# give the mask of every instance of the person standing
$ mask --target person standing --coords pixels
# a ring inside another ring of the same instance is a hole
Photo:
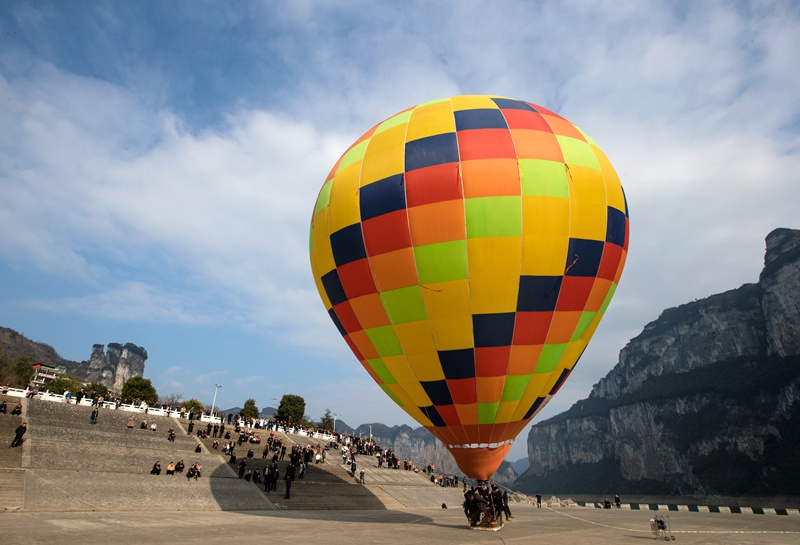
[[[290,492],[292,484],[292,479],[291,474],[287,473],[285,480],[286,491],[285,495],[285,499],[290,499]]]
[[[94,425],[97,423],[98,413],[98,409],[94,408],[92,411],[90,418],[90,424]]]
[[[26,433],[27,429],[27,423],[23,422],[21,425],[16,428],[15,432],[15,436],[10,446],[12,448],[16,447],[22,444],[22,436]]]
[[[537,493],[536,496],[537,504],[537,508],[541,508],[541,503],[542,495],[539,493]]]

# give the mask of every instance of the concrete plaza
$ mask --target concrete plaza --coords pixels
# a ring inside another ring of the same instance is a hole
[[[145,505],[131,511],[63,512],[8,512],[0,514],[0,536],[6,545],[107,543],[117,545],[170,545],[249,542],[298,543],[358,542],[372,545],[391,544],[438,545],[484,543],[520,544],[543,543],[564,545],[590,543],[602,545],[641,544],[654,539],[649,522],[652,512],[623,510],[602,510],[586,508],[537,508],[527,504],[514,504],[512,508],[514,517],[499,533],[470,529],[460,507],[454,506],[447,510],[365,511],[147,511]],[[684,544],[718,544],[735,545],[756,544],[795,545],[800,542],[800,516],[715,513],[671,512],[670,517],[671,529],[676,541]]]

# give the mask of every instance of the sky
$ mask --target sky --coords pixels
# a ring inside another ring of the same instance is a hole
[[[782,1],[441,1],[160,2],[5,0],[0,9],[0,324],[53,347],[67,360],[88,361],[93,344],[135,343],[148,351],[145,373],[161,394],[179,394],[227,408],[255,399],[258,407],[275,406],[284,393],[303,396],[309,417],[317,420],[329,409],[350,426],[376,422],[417,425],[368,377],[331,322],[315,289],[308,258],[308,229],[317,194],[335,161],[363,132],[389,116],[423,101],[460,94],[497,94],[539,104],[566,117],[592,137],[614,164],[625,189],[632,219],[628,261],[613,302],[571,377],[536,422],[568,409],[617,363],[619,351],[663,310],[756,281],[763,264],[764,237],[777,227],[800,228],[800,4]],[[527,427],[509,453],[511,461],[526,456]]]

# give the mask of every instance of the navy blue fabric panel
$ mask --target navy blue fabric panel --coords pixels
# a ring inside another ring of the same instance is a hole
[[[555,395],[564,383],[570,374],[572,370],[570,369],[563,369],[558,379],[549,393],[550,396]]]
[[[523,417],[523,420],[529,419],[533,416],[536,411],[544,402],[546,398],[544,397],[538,397],[535,401],[530,408]]]
[[[385,214],[406,208],[404,179],[402,174],[398,174],[362,187],[359,189],[360,211],[362,221]]]
[[[517,310],[518,312],[539,311],[552,311],[555,309],[563,277],[559,276],[521,276],[519,288]]]
[[[436,405],[451,405],[453,402],[446,380],[438,380],[440,381],[423,382],[425,381],[420,382],[423,388],[433,404]]]
[[[469,110],[454,111],[454,114],[457,131],[476,129],[507,129],[508,126],[502,113],[499,109],[473,109]]]
[[[584,276],[589,277],[596,276],[601,260],[605,242],[585,239],[570,238],[568,249],[567,259],[565,265],[565,276]]]
[[[357,223],[344,228],[330,235],[330,240],[335,263],[337,267],[344,265],[351,262],[366,258],[367,256],[362,233],[361,224]]]
[[[434,406],[427,407],[418,407],[428,418],[435,427],[445,427],[446,425],[444,421]]]
[[[328,311],[329,315],[342,336],[346,336],[347,332],[336,314],[333,308]]]
[[[332,306],[335,306],[347,300],[347,297],[344,290],[336,270],[333,270],[321,277],[321,281]]]
[[[474,348],[456,350],[438,351],[438,355],[442,369],[446,379],[460,379],[475,378],[476,372],[474,357]]]
[[[477,314],[473,315],[473,326],[474,344],[476,348],[481,347],[491,347],[508,346],[512,344],[516,313],[512,312],[508,313],[484,314]]]
[[[459,156],[456,133],[445,133],[407,142],[405,145],[405,170],[408,171],[440,164],[459,162]]]
[[[518,109],[523,110],[536,111],[536,109],[529,104],[518,100],[503,98],[492,98],[492,100],[499,108],[504,109]]]
[[[607,226],[606,241],[617,245],[624,248],[626,226],[627,219],[624,213],[612,207],[607,207]]]

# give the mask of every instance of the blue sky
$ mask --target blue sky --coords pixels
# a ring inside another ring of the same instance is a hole
[[[0,3],[0,312],[0,324],[55,347],[65,359],[87,360],[95,343],[132,342],[148,349],[146,373],[161,394],[178,393],[210,403],[218,382],[220,407],[239,405],[252,396],[260,408],[289,392],[306,398],[308,415],[317,420],[328,407],[352,426],[367,422],[413,423],[368,377],[338,334],[315,291],[307,256],[308,225],[317,193],[335,160],[369,127],[406,107],[439,97],[472,93],[498,94],[537,103],[560,113],[587,132],[605,151],[621,176],[631,211],[630,257],[618,291],[590,346],[570,379],[538,419],[566,410],[615,365],[621,348],[664,309],[758,280],[767,232],[777,227],[800,228],[800,71],[800,6],[790,2],[581,2],[213,2],[7,1]],[[525,456],[524,431],[510,453],[513,460]]]

